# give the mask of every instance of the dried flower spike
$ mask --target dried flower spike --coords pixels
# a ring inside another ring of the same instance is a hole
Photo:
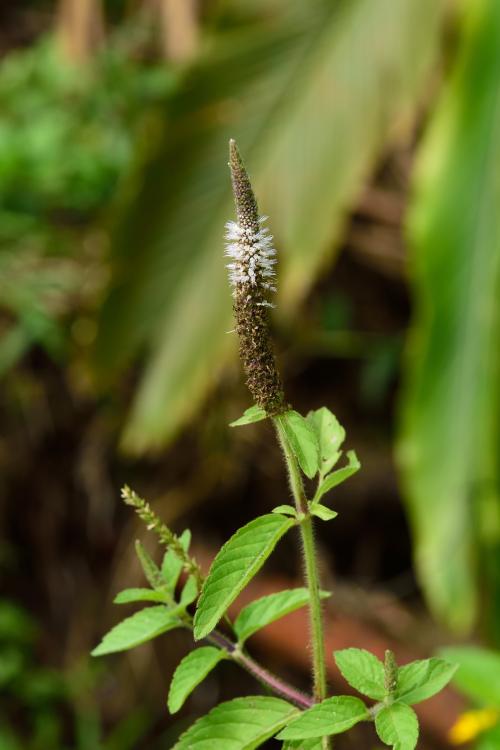
[[[255,402],[271,416],[286,411],[283,389],[276,365],[269,327],[268,308],[274,306],[269,298],[271,293],[276,291],[273,282],[275,275],[276,253],[272,245],[272,237],[263,226],[266,217],[259,217],[257,203],[246,171],[234,140],[229,143],[231,178],[238,222],[229,221],[226,225],[226,254],[231,260],[228,265],[230,282],[233,287],[233,307],[236,320],[236,331],[239,337],[239,350],[247,378],[247,384]]]

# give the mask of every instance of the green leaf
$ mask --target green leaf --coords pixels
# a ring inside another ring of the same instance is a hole
[[[310,514],[319,518],[324,521],[332,520],[337,517],[338,513],[319,503],[314,502],[310,504]]]
[[[147,551],[142,543],[138,539],[135,544],[135,550],[145,576],[148,582],[153,589],[158,589],[165,588],[165,582],[162,577],[160,570]]]
[[[282,750],[322,750],[323,746],[322,739],[314,738],[313,739],[293,740],[289,740],[284,742],[282,746]]]
[[[325,700],[302,713],[298,718],[287,725],[277,737],[278,739],[289,740],[315,738],[344,732],[362,720],[369,719],[369,713],[363,702],[358,698],[347,696],[337,696]]]
[[[243,644],[247,638],[260,629],[309,603],[309,591],[305,588],[297,588],[271,594],[254,601],[242,609],[234,623],[234,630],[238,638],[239,643]],[[326,598],[330,595],[326,592],[321,592],[321,597]]]
[[[182,706],[187,698],[195,688],[199,685],[218,663],[226,657],[225,652],[217,648],[209,646],[195,649],[182,659],[174,673],[170,687],[168,698],[168,708],[171,714],[176,713]]]
[[[414,704],[426,700],[444,688],[452,678],[457,669],[458,665],[449,663],[441,659],[431,658],[431,659],[415,661],[400,668],[398,672],[398,684],[396,694],[397,699],[409,704]]]
[[[185,608],[191,604],[197,598],[198,592],[198,588],[195,576],[191,575],[188,578],[183,588],[179,602],[179,607]]]
[[[395,703],[390,706],[381,709],[377,714],[375,720],[375,724],[378,736],[386,744],[392,746],[394,750],[414,750],[417,744],[419,732],[419,726],[417,717],[415,713],[409,706],[399,703]]]
[[[117,377],[141,351],[144,368],[123,439],[128,449],[138,452],[158,448],[177,432],[180,425],[197,413],[198,404],[235,348],[231,310],[222,250],[222,226],[233,214],[227,166],[227,143],[231,136],[237,140],[253,178],[260,205],[272,218],[272,231],[286,250],[280,270],[281,303],[276,311],[287,318],[336,252],[348,209],[356,200],[397,121],[417,104],[440,38],[440,22],[445,0],[359,0],[340,4],[321,1],[289,0],[271,20],[267,11],[244,27],[225,24],[196,68],[191,70],[165,112],[164,121],[154,120],[147,134],[148,159],[143,159],[125,194],[112,243],[111,288],[101,312],[95,358],[100,378],[112,387]]]
[[[291,516],[296,517],[297,513],[296,514],[296,510],[293,506],[286,504],[277,506],[270,512],[274,513]]]
[[[339,669],[343,676],[349,684],[361,693],[375,700],[381,700],[385,697],[384,676],[384,666],[380,660],[374,655],[366,650],[354,648],[349,648],[334,652],[335,661]]]
[[[332,472],[322,481],[318,488],[314,497],[314,503],[318,502],[322,496],[357,472],[360,468],[360,463],[354,451],[348,451],[347,455],[348,461],[347,466]]]
[[[171,750],[215,750],[253,750],[258,747],[266,740],[271,737],[298,713],[297,709],[279,698],[258,696],[239,698],[220,704],[188,729]]]
[[[457,672],[453,675],[453,683],[459,690],[473,701],[485,706],[500,706],[500,653],[490,650],[473,646],[465,646],[461,647],[451,647],[443,649],[440,652],[444,658],[459,665]]]
[[[210,571],[201,591],[194,620],[194,636],[197,641],[211,632],[234,600],[252,578],[260,569],[282,536],[295,524],[295,520],[271,513],[255,519],[237,531],[221,549],[212,564]]]
[[[277,417],[285,433],[287,439],[292,450],[295,455],[302,470],[309,478],[313,478],[317,472],[319,467],[319,446],[315,431],[304,417],[295,411],[291,410]]]
[[[127,618],[111,629],[104,637],[101,642],[92,652],[92,656],[99,656],[110,653],[127,650],[146,642],[170,630],[183,626],[178,618],[171,614],[167,607],[161,605],[144,609]]]
[[[114,600],[114,604],[125,604],[145,601],[154,602],[167,602],[169,598],[164,592],[150,589],[140,588],[129,588],[118,593]]]
[[[229,426],[233,427],[238,426],[244,425],[256,422],[266,419],[267,415],[264,409],[256,405],[254,405],[246,410],[242,416],[235,421],[231,422]]]
[[[453,71],[435,110],[417,158],[416,181],[408,228],[415,312],[407,360],[406,381],[402,394],[402,428],[398,451],[409,515],[416,544],[415,555],[419,578],[434,614],[457,632],[468,633],[475,622],[478,606],[478,581],[486,607],[496,606],[492,628],[498,623],[500,594],[500,556],[498,416],[500,412],[499,363],[500,316],[498,309],[500,290],[500,183],[498,176],[498,154],[500,150],[499,66],[500,4],[494,0],[468,4],[463,20],[462,37]]]
[[[340,448],[345,438],[345,431],[338,421],[333,413],[326,407],[320,407],[322,408],[309,412],[307,419],[312,426],[316,433],[318,440],[320,452],[320,473],[323,477],[330,471],[337,462],[341,454]]]
[[[172,550],[167,550],[163,559],[161,572],[165,583],[168,587],[169,591],[173,592],[175,589],[182,569],[183,563]],[[188,552],[191,540],[191,532],[186,528],[179,538],[179,540],[185,552]]]

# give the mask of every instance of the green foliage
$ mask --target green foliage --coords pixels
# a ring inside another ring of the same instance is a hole
[[[198,684],[199,685],[218,663],[225,658],[225,652],[210,646],[195,649],[182,659],[175,672],[171,683],[167,702],[170,713],[175,713],[180,710],[185,701]]]
[[[239,426],[257,422],[266,419],[267,415],[264,409],[256,405],[253,406],[246,409],[243,415],[238,419],[230,423],[231,427]]]
[[[337,462],[341,454],[340,447],[345,439],[345,431],[338,421],[333,413],[326,406],[311,412],[307,415],[307,419],[312,426],[318,438],[320,453],[320,480],[322,481],[331,470]]]
[[[348,451],[347,455],[348,461],[347,466],[332,472],[326,476],[320,484],[314,497],[313,503],[317,502],[329,491],[347,479],[359,470],[361,465],[354,451]]]
[[[194,636],[197,641],[209,634],[223,616],[229,606],[262,566],[280,539],[294,524],[294,520],[275,514],[267,514],[252,521],[237,531],[218,553],[213,563],[200,595],[194,620]]]
[[[381,709],[377,714],[375,722],[377,733],[380,739],[395,750],[414,750],[417,744],[419,732],[419,726],[417,717],[414,711],[409,706],[399,703],[395,703]]]
[[[288,740],[284,742],[282,746],[282,750],[322,750],[323,746],[322,739],[312,738],[314,739],[296,740]]]
[[[239,643],[243,644],[251,635],[267,625],[298,609],[307,605],[309,601],[309,591],[305,588],[289,589],[265,596],[251,603],[242,609],[234,623],[234,630],[238,638]],[[326,598],[330,595],[326,592],[321,595]]]
[[[172,750],[189,750],[194,747],[198,750],[213,750],[214,746],[221,750],[253,750],[273,735],[293,717],[298,713],[297,709],[279,698],[257,696],[236,699],[219,705],[199,720],[183,734]]]
[[[415,704],[428,699],[441,690],[449,683],[457,669],[457,665],[449,663],[440,659],[433,658],[424,660],[415,661],[400,668],[398,672],[398,676],[396,696],[398,700],[408,704]]]
[[[168,124],[157,150],[133,180],[113,239],[111,288],[101,316],[95,360],[102,381],[112,383],[138,354],[147,351],[145,365],[124,435],[124,445],[137,453],[166,443],[194,413],[217,372],[234,350],[230,329],[230,303],[220,250],[222,227],[232,211],[225,156],[229,137],[236,138],[248,163],[263,210],[272,217],[272,231],[285,251],[280,276],[281,300],[276,313],[283,314],[298,303],[331,256],[347,213],[401,113],[414,109],[438,44],[443,0],[357,1],[338,4],[314,0],[305,4],[294,0],[280,4],[271,23],[267,10],[248,23],[213,30],[211,50],[187,76],[168,105]]]
[[[159,606],[149,607],[139,611],[124,620],[112,628],[103,638],[101,642],[92,652],[93,657],[130,649],[149,641],[166,632],[175,628],[182,627],[183,623],[179,618],[172,614],[166,606],[160,605]]]
[[[314,502],[310,504],[310,511],[311,515],[319,518],[324,521],[332,520],[337,517],[338,513],[319,503]]]
[[[476,620],[478,575],[491,594],[482,598],[492,606],[491,621],[497,624],[500,607],[500,558],[498,416],[500,409],[499,369],[500,213],[500,184],[497,165],[500,146],[500,117],[498,103],[500,68],[498,49],[500,34],[500,5],[494,0],[467,4],[458,55],[418,156],[415,196],[409,217],[412,275],[416,312],[408,355],[399,450],[408,507],[416,545],[415,557],[420,579],[433,612],[456,631],[468,632]]]
[[[136,139],[151,111],[169,96],[176,80],[165,64],[140,63],[121,34],[109,39],[106,47],[85,65],[73,65],[61,54],[56,42],[47,35],[28,47],[3,55],[0,67],[0,107],[2,114],[0,125],[0,295],[2,311],[7,310],[13,321],[0,337],[0,376],[9,370],[33,344],[42,345],[51,356],[60,358],[68,349],[68,330],[64,323],[66,316],[74,312],[75,302],[87,293],[93,293],[92,282],[82,289],[82,280],[96,275],[94,264],[82,247],[82,240],[89,227],[111,202],[121,177],[136,159]]]
[[[483,648],[472,646],[459,646],[442,649],[442,655],[446,659],[456,663],[459,667],[453,677],[453,683],[461,692],[478,705],[486,707],[500,707],[500,683],[499,679],[500,669],[500,653]]]
[[[122,591],[117,594],[114,600],[114,603],[119,604],[124,604],[142,602],[155,602],[168,603],[169,598],[164,592],[156,590],[141,588],[131,588]]]
[[[141,542],[138,539],[135,544],[136,553],[147,581],[153,589],[159,590],[163,590],[167,589],[165,580],[162,573]]]
[[[384,665],[372,654],[364,649],[348,648],[334,653],[335,661],[340,671],[349,684],[361,693],[375,700],[381,700],[385,697],[384,676]]]
[[[169,591],[173,593],[176,587],[183,567],[183,563],[173,549],[168,549],[164,556],[161,569],[161,573],[164,581],[167,586]],[[191,533],[187,528],[179,537],[180,544],[186,553],[188,552],[191,540]]]
[[[298,718],[287,724],[286,728],[279,733],[278,739],[289,740],[315,738],[333,734],[342,733],[361,721],[369,719],[368,709],[360,699],[348,696],[339,696],[329,698],[307,710]]]
[[[318,440],[315,431],[304,417],[295,411],[291,410],[277,417],[284,431],[287,440],[302,470],[309,478],[313,478],[316,474],[319,468],[319,449]]]

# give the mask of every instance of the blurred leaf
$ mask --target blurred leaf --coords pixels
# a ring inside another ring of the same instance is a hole
[[[278,542],[295,523],[294,519],[271,513],[257,518],[242,527],[223,545],[213,562],[202,589],[194,619],[194,633],[195,641],[203,638],[213,630],[228,608],[262,566],[273,550]]]
[[[408,355],[399,452],[409,513],[416,541],[416,561],[420,579],[434,613],[457,631],[468,631],[476,620],[477,594],[474,559],[478,526],[484,548],[491,551],[491,565],[487,577],[496,576],[496,599],[500,599],[500,537],[499,470],[500,358],[499,354],[500,246],[500,185],[498,163],[500,148],[500,55],[500,4],[495,0],[484,0],[468,4],[459,56],[420,152],[415,195],[409,222],[416,312]]]
[[[193,70],[170,105],[161,148],[144,172],[134,178],[138,189],[124,208],[114,239],[112,287],[101,316],[95,363],[102,380],[111,383],[139,352],[148,351],[147,361],[124,436],[125,447],[136,452],[157,448],[166,442],[193,413],[234,345],[234,335],[225,333],[231,328],[231,307],[222,252],[223,223],[233,215],[226,155],[229,136],[236,138],[252,174],[261,206],[269,215],[283,259],[280,289],[282,314],[306,292],[329,257],[340,234],[343,219],[393,127],[414,105],[439,40],[438,31],[444,0],[343,0],[337,3],[313,0],[306,4],[291,0],[281,13],[251,25],[248,31],[225,31],[212,46],[213,53]]]
[[[495,706],[500,708],[500,653],[482,648],[470,646],[447,647],[441,651],[445,659],[460,665],[453,678],[454,685],[465,695],[473,701],[485,706]]]
[[[180,710],[186,699],[191,693],[205,678],[220,661],[225,658],[225,651],[210,646],[195,649],[182,659],[174,673],[170,687],[168,698],[168,708],[171,714],[175,713]]]

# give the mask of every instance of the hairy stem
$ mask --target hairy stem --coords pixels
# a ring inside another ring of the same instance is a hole
[[[207,638],[208,641],[227,652],[228,656],[258,680],[262,684],[269,688],[272,692],[297,705],[299,708],[306,709],[310,708],[314,702],[311,697],[303,693],[266,669],[245,653],[240,650],[238,646],[231,641],[218,631],[214,631]]]
[[[274,419],[279,441],[284,453],[292,492],[295,502],[297,512],[302,515],[299,525],[305,565],[305,578],[309,593],[309,613],[311,630],[314,698],[317,703],[323,700],[327,697],[326,666],[322,612],[321,608],[319,578],[316,555],[312,521],[297,460],[290,446],[282,424],[281,417],[277,415]],[[329,738],[324,737],[323,742],[323,748],[327,750],[330,746]]]

